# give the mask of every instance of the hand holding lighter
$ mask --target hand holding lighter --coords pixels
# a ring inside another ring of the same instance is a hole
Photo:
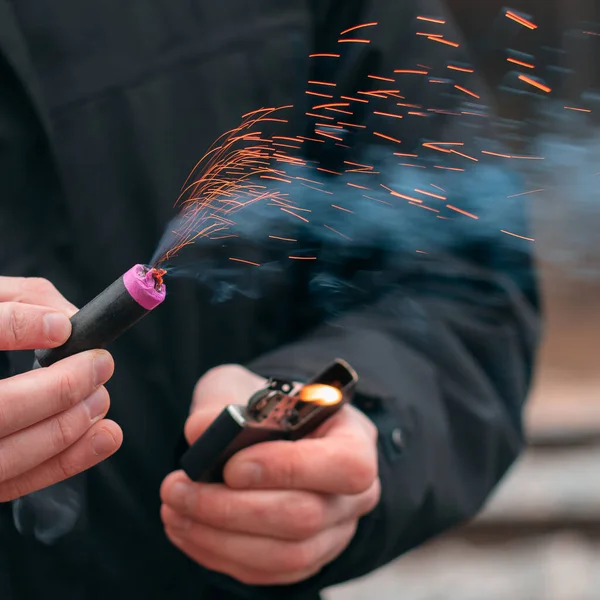
[[[318,426],[340,410],[344,404],[351,402],[358,377],[352,367],[343,360],[338,359],[311,381],[295,389],[292,382],[273,379],[268,380],[266,387],[253,395],[246,406],[233,404],[226,407],[204,433],[194,442],[181,459],[181,467],[191,480],[201,482],[223,482],[223,467],[234,454],[245,448],[258,443],[279,440],[298,440],[313,432]]]

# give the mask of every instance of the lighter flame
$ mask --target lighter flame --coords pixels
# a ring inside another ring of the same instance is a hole
[[[332,386],[321,384],[311,384],[303,387],[299,393],[299,397],[302,401],[309,402],[313,402],[317,404],[325,406],[337,404],[342,398],[342,394],[340,390]]]

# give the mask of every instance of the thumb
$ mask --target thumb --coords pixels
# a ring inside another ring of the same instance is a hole
[[[188,443],[192,444],[208,427],[226,406],[230,404],[246,404],[252,394],[265,386],[266,380],[240,365],[222,365],[207,372],[197,383],[194,391],[190,414],[184,428],[185,437]]]

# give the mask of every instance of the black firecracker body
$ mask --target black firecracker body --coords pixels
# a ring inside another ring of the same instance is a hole
[[[44,349],[36,351],[35,355],[37,363],[42,367],[48,366],[60,360],[83,351],[105,347],[149,312],[134,300],[124,285],[123,278],[122,276],[87,304],[71,318],[72,328],[71,336],[62,346],[51,349]]]

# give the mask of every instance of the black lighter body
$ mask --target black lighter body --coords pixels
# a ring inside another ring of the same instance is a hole
[[[187,451],[181,459],[181,467],[191,480],[202,482],[221,482],[223,478],[223,469],[227,461],[237,452],[247,447],[258,443],[277,440],[298,440],[312,432],[327,419],[340,410],[343,405],[351,401],[358,378],[356,372],[345,361],[338,359],[319,375],[295,390],[292,382],[271,379],[265,388],[252,396],[246,405],[230,405],[226,407],[204,433]]]

